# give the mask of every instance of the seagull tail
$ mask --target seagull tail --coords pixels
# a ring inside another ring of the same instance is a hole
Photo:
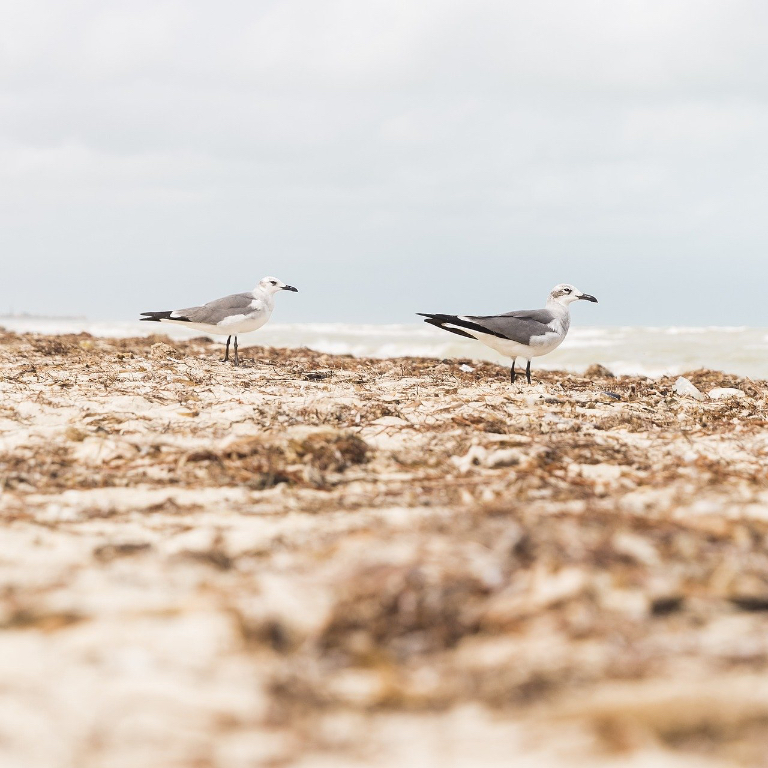
[[[463,325],[467,324],[458,317],[442,314],[415,313],[418,315],[426,318],[424,322],[433,325],[444,330],[458,335],[476,340],[477,337],[457,327],[450,327],[455,324]]]
[[[144,312],[140,314],[142,315],[140,318],[141,321],[148,321],[159,322],[164,319],[171,319],[172,311],[161,311],[159,312]]]

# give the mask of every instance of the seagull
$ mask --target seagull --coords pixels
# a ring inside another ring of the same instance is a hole
[[[597,299],[593,296],[580,291],[570,284],[560,284],[552,288],[544,309],[514,311],[499,315],[475,316],[417,313],[426,318],[425,322],[455,334],[476,340],[512,359],[511,382],[515,382],[516,377],[515,362],[518,357],[526,359],[526,380],[531,383],[531,359],[552,352],[564,340],[570,325],[569,305],[576,300],[584,300],[597,303]]]
[[[274,307],[274,295],[279,291],[299,292],[297,288],[286,284],[274,277],[269,276],[263,278],[252,292],[237,293],[212,301],[200,306],[170,311],[142,312],[140,320],[183,325],[189,328],[211,334],[228,335],[224,362],[228,361],[230,342],[234,336],[234,365],[239,366],[237,335],[257,330],[269,320]]]

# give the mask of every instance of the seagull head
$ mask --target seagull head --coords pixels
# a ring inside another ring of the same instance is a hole
[[[257,291],[272,295],[279,291],[284,290],[294,292],[298,292],[298,289],[281,281],[274,277],[268,276],[263,278],[259,283],[256,290]]]
[[[597,299],[592,295],[581,292],[574,286],[570,284],[559,284],[553,288],[548,297],[548,302],[554,302],[566,306],[577,300],[585,300],[597,303]]]

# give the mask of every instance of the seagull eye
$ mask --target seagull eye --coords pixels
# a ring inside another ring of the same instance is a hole
[[[571,289],[569,288],[563,288],[564,292],[567,294],[571,293]]]

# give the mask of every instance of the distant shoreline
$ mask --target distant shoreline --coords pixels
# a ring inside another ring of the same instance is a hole
[[[90,322],[88,317],[84,315],[40,315],[32,313],[23,312],[19,313],[8,313],[0,315],[0,323],[4,320],[25,320],[48,321]]]
[[[551,354],[534,361],[534,370],[565,370],[579,374],[593,364],[601,364],[617,375],[640,375],[656,378],[702,368],[721,370],[755,379],[768,379],[768,329],[745,327],[639,327],[574,325],[561,346]],[[256,332],[239,337],[241,347],[306,348],[327,354],[350,355],[359,358],[393,359],[398,358],[466,359],[509,365],[505,358],[477,343],[444,333],[418,322],[403,324],[283,323],[275,322]],[[0,326],[11,332],[54,336],[87,332],[97,338],[126,339],[159,335],[182,343],[194,337],[186,328],[133,321],[104,321],[26,316],[0,317]]]

